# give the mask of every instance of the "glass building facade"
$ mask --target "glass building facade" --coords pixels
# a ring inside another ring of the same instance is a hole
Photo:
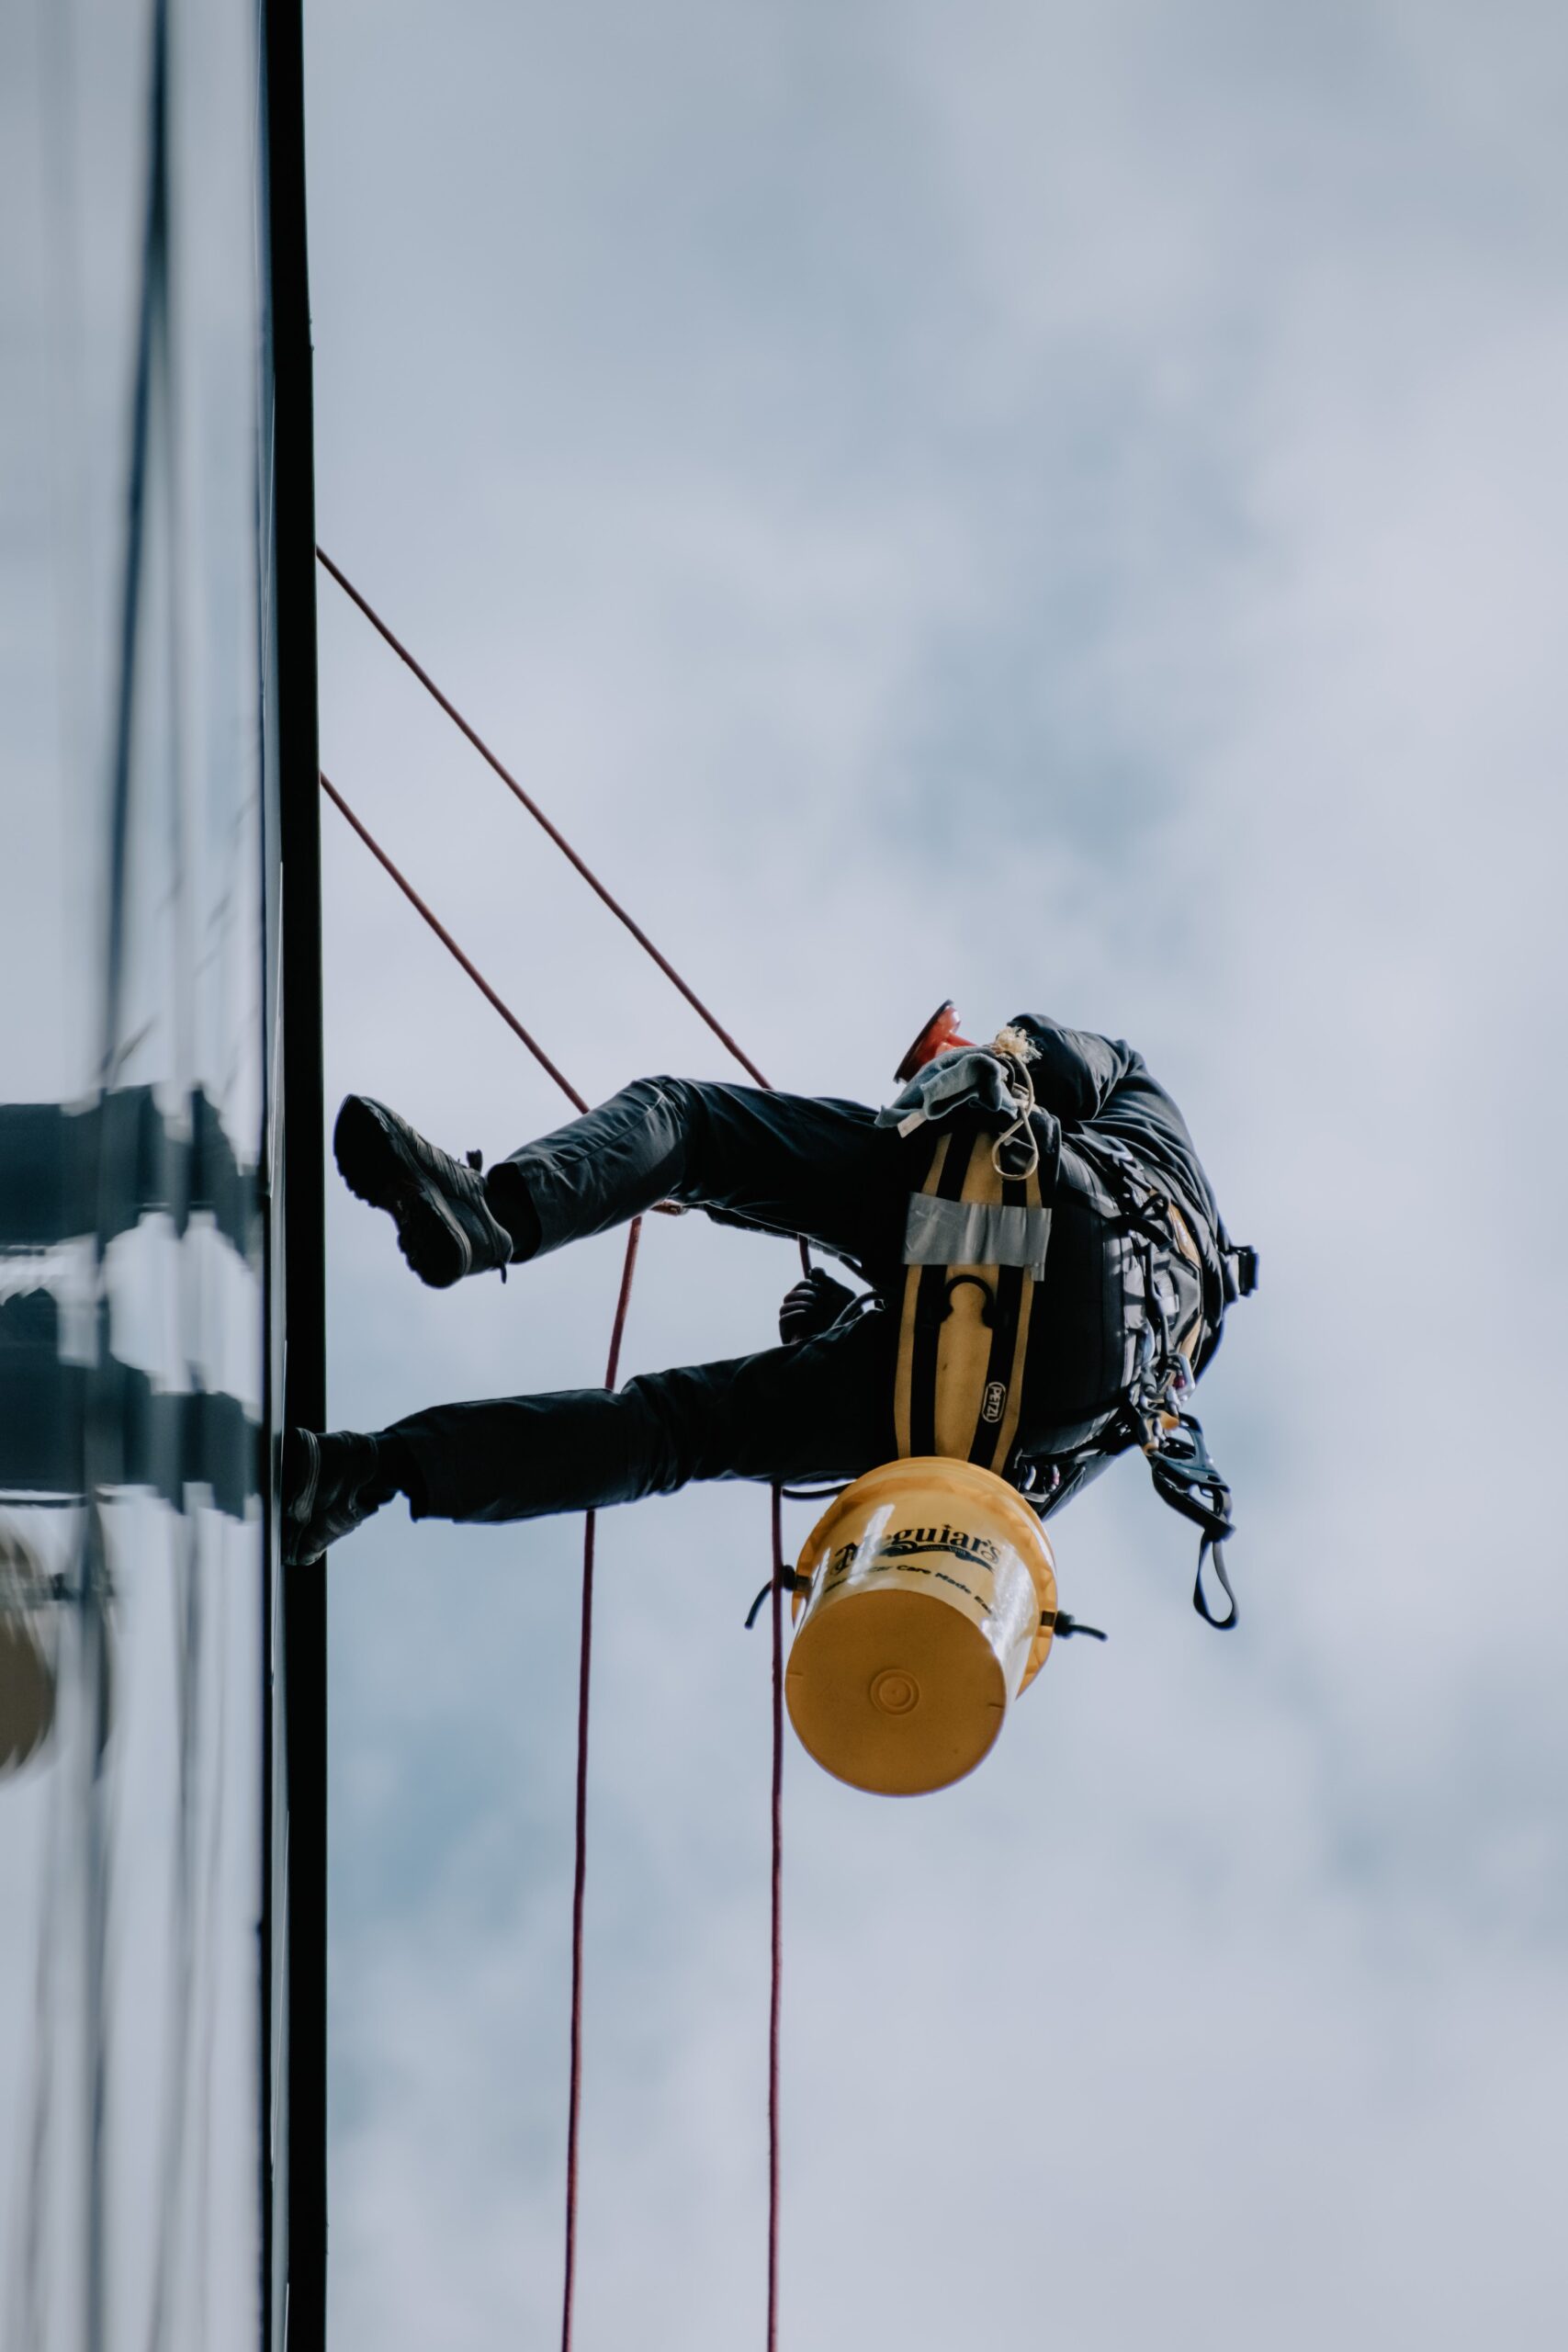
[[[276,1566],[271,1463],[282,1371],[283,965],[276,294],[268,90],[273,12],[257,0],[24,0],[0,13],[0,2341],[16,2352],[188,2352],[284,2339],[288,2321],[288,1990],[282,1589]]]

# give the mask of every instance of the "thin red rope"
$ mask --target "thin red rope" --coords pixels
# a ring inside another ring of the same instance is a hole
[[[322,771],[320,775],[321,786],[452,956],[554,1081],[581,1113],[587,1113],[589,1104],[490,984]]]
[[[583,1968],[583,1925],[587,1857],[587,1810],[590,1702],[596,1523],[597,1514],[591,1510],[586,1520],[582,1571],[575,1819],[575,1849],[571,1938],[570,2048],[566,2184],[565,2256],[561,2341],[562,2352],[571,2352],[575,2293],[582,2043]],[[604,1386],[613,1389],[616,1379],[641,1230],[640,1216],[630,1225],[608,1355]]]
[[[587,1799],[593,1589],[596,1544],[596,1514],[590,1510],[585,1519],[581,1587],[571,1944],[569,2104],[561,2352],[570,2352],[575,2293],[583,2003],[583,1922],[587,1861]],[[467,973],[579,1111],[587,1112],[588,1104],[508,1007],[321,771],[321,786],[370,851]],[[641,1231],[639,1216],[630,1224],[608,1355],[604,1386],[613,1387],[619,1363]]]
[[[318,544],[316,551],[320,562],[388,643],[605,905],[642,947],[742,1068],[764,1089],[770,1087],[767,1078],[519,782],[351,581]]]
[[[782,1933],[784,1677],[783,1605],[784,1571],[781,1487],[775,1483],[772,1490],[772,1538],[773,1578],[771,1599],[772,1646],[771,1903],[771,1971],[769,2035],[769,2161],[767,2352],[777,2352],[780,2248],[781,2165],[780,2064],[783,1943]]]
[[[771,1941],[769,2062],[768,2352],[777,2352],[780,2192],[780,2033],[782,1997],[783,1572],[782,1487],[772,1491],[772,1632]],[[597,1515],[590,1511],[585,1524],[580,1677],[572,1943],[571,2049],[569,2101],[565,2276],[561,2352],[570,2352],[574,2304],[581,2053],[582,1910],[586,1873],[586,1802],[592,1613]],[[773,1088],[533,803],[329,559],[318,548],[321,560],[562,849],[761,1085]],[[589,1105],[504,1002],[321,770],[320,784],[351,826],[475,984],[581,1113]],[[613,1385],[619,1357],[640,1229],[640,1219],[632,1221],[604,1385]],[[803,1271],[811,1272],[810,1247],[803,1236],[798,1244]]]

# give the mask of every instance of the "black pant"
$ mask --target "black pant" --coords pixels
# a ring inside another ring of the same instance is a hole
[[[637,1081],[597,1109],[517,1152],[491,1173],[499,1208],[509,1184],[522,1184],[539,1223],[541,1253],[607,1229],[668,1198],[757,1229],[805,1238],[854,1265],[880,1296],[819,1337],[737,1359],[637,1376],[617,1392],[592,1389],[438,1406],[395,1425],[413,1464],[412,1515],[497,1522],[628,1501],[701,1479],[841,1479],[854,1476],[897,1453],[892,1413],[898,1274],[908,1193],[919,1184],[927,1146],[910,1146],[858,1102],[787,1096],[719,1083],[656,1077]]]

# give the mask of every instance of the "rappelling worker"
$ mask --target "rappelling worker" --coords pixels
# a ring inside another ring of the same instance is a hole
[[[493,1523],[626,1502],[705,1479],[842,1482],[901,1453],[960,1453],[1003,1476],[1048,1515],[1122,1451],[1142,1445],[1162,1493],[1214,1540],[1229,1531],[1229,1498],[1190,1410],[1191,1384],[1214,1353],[1227,1305],[1255,1283],[1254,1253],[1232,1245],[1180,1112],[1129,1046],[1022,1014],[983,1047],[954,1038],[945,1007],[898,1070],[909,1082],[886,1110],[687,1078],[650,1077],[488,1168],[447,1155],[380,1102],[350,1094],[335,1122],[333,1154],[349,1189],[392,1219],[406,1262],[431,1287],[522,1264],[671,1201],[727,1224],[804,1240],[848,1267],[858,1292],[818,1268],[791,1288],[780,1312],[781,1344],[731,1360],[637,1375],[623,1385],[435,1405],[376,1432],[289,1430],[284,1454],[285,1557],[306,1564],[400,1493],[414,1517]]]

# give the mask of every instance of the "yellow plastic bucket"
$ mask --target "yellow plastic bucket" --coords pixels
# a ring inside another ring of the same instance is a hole
[[[1050,1647],[1056,1613],[1055,1564],[1039,1519],[1016,1492],[992,1473],[954,1458],[926,1456],[890,1461],[847,1487],[814,1528],[799,1557],[795,1633],[784,1690],[794,1729],[811,1756],[836,1778],[869,1792],[909,1795],[945,1786],[972,1771],[995,1744],[1010,1704],[1038,1671]]]

